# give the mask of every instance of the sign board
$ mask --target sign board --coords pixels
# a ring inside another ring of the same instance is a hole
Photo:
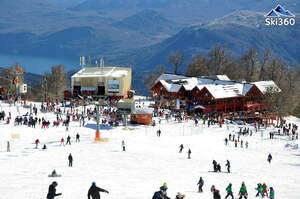
[[[27,93],[27,84],[21,84],[19,88],[20,89],[20,93]]]
[[[107,81],[108,85],[108,92],[119,92],[120,86],[120,80],[109,80]]]

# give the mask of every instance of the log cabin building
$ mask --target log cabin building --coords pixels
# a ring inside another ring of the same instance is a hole
[[[187,109],[191,108],[194,110],[196,109],[203,113],[211,113],[215,112],[222,113],[227,113],[244,112],[253,113],[261,111],[266,111],[268,108],[264,102],[265,94],[270,91],[280,92],[280,88],[272,81],[261,81],[248,83],[246,82],[239,82],[230,80],[226,75],[219,75],[212,77],[189,77],[181,75],[167,74],[161,74],[155,82],[151,89],[154,98],[157,102],[157,106],[173,109],[178,109],[183,108]]]

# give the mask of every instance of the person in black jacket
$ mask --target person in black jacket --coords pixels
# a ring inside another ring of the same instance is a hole
[[[109,193],[107,190],[97,187],[95,182],[93,182],[91,187],[90,188],[88,192],[88,199],[91,199],[92,196],[92,199],[100,199],[100,193],[98,192],[102,192]]]
[[[72,167],[73,165],[73,158],[71,154],[71,152],[68,157],[69,163],[69,167]]]
[[[61,193],[57,193],[56,195],[56,188],[55,187],[57,186],[57,182],[53,181],[55,182],[51,182],[53,183],[49,186],[47,197],[47,199],[54,199],[54,197],[61,195],[63,194]]]

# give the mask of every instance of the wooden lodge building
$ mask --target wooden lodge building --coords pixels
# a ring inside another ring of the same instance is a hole
[[[253,113],[267,110],[267,106],[263,103],[266,92],[270,91],[270,88],[273,91],[280,92],[280,90],[276,84],[272,81],[261,81],[248,83],[232,81],[225,75],[218,75],[214,77],[189,77],[181,75],[167,74],[162,74],[155,82],[151,89],[153,96],[158,103],[156,104],[161,107],[167,107],[171,109],[179,109],[184,107],[188,110],[188,107],[203,113],[214,113],[212,112],[225,113],[244,112]]]

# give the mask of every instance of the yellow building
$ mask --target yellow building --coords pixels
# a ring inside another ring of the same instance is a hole
[[[72,92],[73,96],[106,96],[127,97],[127,92],[131,89],[132,73],[131,68],[121,67],[84,67],[79,71],[72,76],[71,80],[71,84]]]

